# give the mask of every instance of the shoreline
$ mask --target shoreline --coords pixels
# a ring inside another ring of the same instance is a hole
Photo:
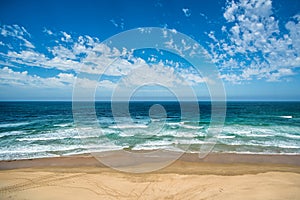
[[[300,169],[300,155],[265,154],[247,154],[225,153],[211,153],[206,156],[207,157],[201,158],[198,157],[198,153],[184,153],[175,161],[170,164],[171,166],[175,163],[181,162],[185,163],[196,164],[202,164],[223,165],[221,164],[230,165],[236,164],[249,165],[292,166]],[[87,154],[82,154],[63,156],[58,157],[36,158],[32,159],[12,160],[4,160],[0,161],[0,170],[5,170],[27,168],[34,168],[57,167],[66,167],[70,168],[87,167],[92,167],[109,168],[90,154],[86,153]],[[118,159],[123,156],[121,151],[108,151],[109,157],[114,160]],[[134,164],[130,163],[126,164],[126,158],[122,157],[125,162],[124,166],[129,167]],[[148,164],[156,161],[155,157],[151,162],[143,162],[143,164]],[[130,151],[135,153],[139,152],[144,153],[149,151],[140,151]]]

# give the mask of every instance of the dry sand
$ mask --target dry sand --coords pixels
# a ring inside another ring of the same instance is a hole
[[[39,159],[20,161],[0,162],[0,199],[28,199],[32,200],[51,199],[68,199],[72,200],[81,199],[168,199],[231,199],[260,199],[265,200],[300,199],[300,173],[299,156],[273,156],[225,155],[211,155],[204,160],[198,161],[194,155],[187,154],[177,161],[168,167],[161,170],[149,173],[138,174],[122,173],[103,166],[92,157],[87,155],[45,159]],[[280,160],[289,163],[289,164],[280,163]]]

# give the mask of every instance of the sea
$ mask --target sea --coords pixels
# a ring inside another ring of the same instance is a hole
[[[125,149],[126,150],[151,150],[162,149],[174,151],[182,151],[195,153],[200,151],[201,144],[205,143],[207,131],[211,123],[211,102],[195,102],[199,107],[200,114],[190,118],[184,117],[179,102],[173,101],[145,101],[134,101],[128,103],[130,123],[126,119],[122,121],[112,113],[111,102],[95,102],[94,106],[97,123],[97,127],[91,127],[94,131],[92,135],[90,129],[86,133],[84,128],[78,126],[74,119],[72,106],[72,102],[34,102],[0,102],[0,160],[9,160],[28,159],[46,157],[54,157],[95,152]],[[211,152],[224,153],[270,154],[300,154],[300,102],[226,102],[226,115],[222,131],[215,136],[215,145]],[[165,114],[157,118],[150,115],[149,111],[153,105],[158,105],[165,110]],[[154,124],[155,120],[164,122],[159,124],[158,131],[150,131],[149,127]]]

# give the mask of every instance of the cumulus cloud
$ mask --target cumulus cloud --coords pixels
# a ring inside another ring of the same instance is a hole
[[[183,82],[175,73],[173,68],[165,66],[161,63],[157,65],[150,66],[146,64],[132,71],[122,80],[124,85],[128,87],[136,86],[140,86],[146,84],[154,85],[159,83],[159,84],[164,86],[167,87],[175,87],[182,84]]]
[[[63,42],[56,44],[56,45],[47,47],[48,53],[42,53],[36,50],[32,49],[23,49],[19,50],[14,48],[8,48],[7,53],[0,53],[0,55],[3,59],[1,60],[6,60],[7,65],[20,65],[36,67],[47,68],[54,68],[63,71],[67,71],[72,70],[78,73],[82,68],[85,72],[94,73],[101,73],[105,63],[106,64],[113,60],[105,57],[106,54],[113,55],[119,53],[115,49],[111,49],[105,45],[101,44],[97,38],[92,38],[89,36],[80,36],[75,40],[70,35],[65,32],[62,32],[57,36],[62,38]],[[5,33],[6,35],[9,33]],[[16,37],[15,35],[12,36]]]
[[[70,41],[71,39],[71,35],[63,31],[61,33],[63,34],[63,38],[62,36],[61,39],[63,42]]]
[[[49,54],[39,52],[35,50],[29,49],[19,51],[13,50],[8,50],[6,54],[2,52],[0,55],[7,60],[6,64],[12,66],[17,65],[46,68],[53,68],[62,71],[72,71],[76,73],[82,72],[92,74],[101,74],[109,76],[122,76],[126,75],[131,71],[142,66],[146,65],[146,61],[140,58],[135,58],[130,50],[123,49],[122,52],[116,48],[112,48],[100,42],[97,38],[93,38],[89,36],[80,36],[77,38],[73,37],[65,32],[60,32],[61,35],[58,35],[58,37],[64,38],[64,42],[59,43],[53,46],[46,47]],[[188,51],[192,53],[198,48],[189,45],[182,39],[180,47],[174,46],[180,53]]]
[[[132,50],[124,49],[120,50],[101,43],[98,38],[91,37],[86,35],[76,36],[67,33],[63,31],[57,32],[53,32],[47,29],[43,29],[47,36],[56,39],[51,45],[46,46],[45,51],[29,48],[22,49],[8,48],[6,52],[0,52],[1,77],[0,84],[22,87],[61,88],[71,88],[75,80],[82,87],[90,88],[97,87],[107,89],[113,89],[120,78],[125,77],[126,85],[131,85],[142,84],[148,81],[153,83],[160,82],[167,86],[172,87],[183,85],[189,85],[194,86],[202,83],[206,81],[190,69],[180,69],[179,64],[168,60],[163,63],[158,59],[151,59],[151,65],[141,58],[133,56]],[[52,77],[40,77],[38,74],[34,75],[30,74],[25,70],[22,72],[12,70],[16,68],[26,69],[26,67],[49,69],[55,69],[59,74]],[[172,47],[181,53],[188,52],[191,54],[195,54],[199,47],[188,44],[185,40],[181,40],[179,46]],[[99,81],[88,78],[94,77],[101,74],[104,78]],[[88,76],[75,79],[76,75],[81,73],[90,75]],[[31,37],[29,33],[22,26],[22,34]],[[15,34],[10,37],[20,37]],[[175,29],[171,32],[177,33]],[[140,30],[146,32],[149,30]]]
[[[0,86],[8,86],[26,88],[40,88],[45,89],[49,88],[56,89],[72,89],[73,85],[76,81],[78,86],[82,88],[91,88],[93,89],[98,87],[103,89],[111,89],[117,85],[111,81],[107,80],[103,80],[99,81],[93,80],[86,78],[77,78],[74,74],[66,73],[60,73],[53,77],[44,78],[37,75],[29,75],[27,71],[23,71],[21,72],[15,71],[7,67],[3,67],[5,68],[0,69]]]
[[[5,67],[1,69],[0,70],[0,82],[2,86],[7,85],[16,87],[20,87],[41,88],[63,88],[68,87],[73,84],[74,78],[75,78],[73,74],[67,74],[61,73],[56,76],[57,77],[43,78],[42,77],[35,75],[29,75],[27,71],[19,72],[13,71],[11,68]]]
[[[218,37],[213,31],[208,34],[212,41],[209,47],[209,53],[214,61],[221,70],[221,77],[230,82],[239,83],[246,80],[259,79],[265,79],[268,81],[277,81],[287,76],[292,76],[295,68],[300,67],[300,18],[297,14],[292,20],[285,24],[286,31],[279,28],[279,21],[274,14],[271,0],[248,0],[246,1],[232,1],[228,2],[223,16],[227,22],[227,27],[223,26],[221,30],[225,36],[224,38]]]

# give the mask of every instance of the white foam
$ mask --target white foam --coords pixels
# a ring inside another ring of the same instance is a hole
[[[284,148],[291,149],[289,148],[296,149],[300,149],[300,146],[295,146],[298,144],[291,144],[287,142],[276,143],[276,142],[270,140],[262,141],[264,142],[253,141],[249,141],[246,143],[242,141],[231,140],[233,141],[230,142],[225,144],[227,145],[231,145],[248,146],[266,147]]]
[[[89,134],[82,135],[84,134],[79,135],[76,130],[77,129],[63,129],[65,130],[60,130],[53,132],[45,133],[37,135],[33,135],[36,137],[30,137],[18,138],[15,140],[20,141],[38,141],[57,140],[61,140],[70,138],[71,139],[80,139],[93,138],[105,135],[101,133],[103,132],[93,132],[93,134],[92,135],[90,131]]]
[[[10,131],[8,132],[4,132],[0,133],[0,138],[6,136],[16,135],[29,134],[27,132],[23,131]]]
[[[284,145],[278,145],[279,148],[294,149],[300,149],[300,146]]]
[[[53,126],[60,127],[64,127],[71,126],[73,124],[71,123],[67,123],[63,124],[56,124]]]
[[[116,129],[127,129],[134,128],[132,129],[137,128],[147,128],[148,126],[144,124],[131,124],[133,125],[127,124],[118,124],[120,125],[115,125],[109,126],[109,128]]]
[[[196,126],[188,125],[182,124],[184,125],[180,125],[184,128],[191,129],[201,129],[204,127],[202,126]]]
[[[166,149],[166,147],[171,147],[174,142],[175,141],[170,141],[163,140],[159,141],[148,141],[142,144],[138,144],[134,146],[133,150],[149,150],[162,149]]]
[[[180,126],[180,122],[168,122],[167,124],[171,126]]]
[[[76,139],[80,139],[93,138],[100,136],[102,135],[95,136],[97,135],[80,135],[78,136],[74,136],[71,138]]]
[[[223,132],[237,135],[245,137],[268,137],[278,135],[278,134],[275,130],[268,128],[264,127],[260,127],[246,126],[237,125],[235,126],[228,126],[224,127]]]
[[[19,138],[15,140],[19,141],[34,141],[53,140],[60,139],[71,138],[78,135],[76,129],[71,128],[73,129],[67,129],[45,132],[39,133],[41,134],[27,135],[29,134],[25,135],[28,137]]]
[[[222,139],[231,139],[236,137],[234,136],[230,136],[222,135],[218,135],[217,138]]]
[[[158,141],[149,141],[145,143],[141,144],[144,146],[162,146],[171,145],[175,142],[173,141],[160,140]]]
[[[124,137],[130,137],[135,135],[136,134],[132,132],[134,131],[123,131],[121,132],[120,132],[119,136]]]
[[[245,136],[250,137],[270,137],[275,135],[265,134],[248,134]]]
[[[284,118],[289,119],[293,118],[293,116],[279,116],[280,118]]]
[[[26,147],[21,146],[23,147],[17,146],[19,147],[14,147],[14,149],[10,149],[6,150],[2,149],[0,150],[0,154],[22,154],[47,152],[54,151],[65,151],[74,150],[79,148],[83,148],[82,146],[78,145],[59,146],[54,146],[39,145],[30,147],[26,146]]]
[[[209,142],[205,141],[198,140],[196,139],[188,140],[184,140],[180,139],[182,140],[176,140],[174,143],[177,145],[181,145],[179,144],[184,145],[199,144],[209,144]]]
[[[30,124],[30,122],[21,122],[17,123],[12,123],[0,124],[0,128],[15,127],[26,125]]]
[[[180,137],[189,138],[193,138],[197,136],[204,136],[204,134],[201,134],[197,132],[198,133],[194,132],[196,133],[183,132],[175,131],[174,132],[167,135],[171,135],[175,137]]]
[[[15,140],[20,141],[44,141],[51,140],[64,139],[68,137],[58,137],[60,138],[56,137],[43,137],[39,138],[19,138]]]
[[[157,119],[151,118],[151,122],[158,122],[165,121],[165,119]]]
[[[256,154],[261,155],[300,155],[300,153],[287,153],[283,152],[279,153],[275,152],[277,153],[269,152],[258,152],[242,151],[225,151],[221,153],[230,153],[239,154],[243,154],[258,155]],[[211,151],[214,152],[219,152],[217,151]],[[197,153],[199,152],[194,152]]]
[[[202,129],[205,127],[201,126],[196,126],[185,124],[185,122],[170,122],[166,124],[172,127],[182,127],[188,129]]]
[[[290,135],[285,135],[285,137],[291,138],[300,139],[300,135],[292,135],[288,134]]]

